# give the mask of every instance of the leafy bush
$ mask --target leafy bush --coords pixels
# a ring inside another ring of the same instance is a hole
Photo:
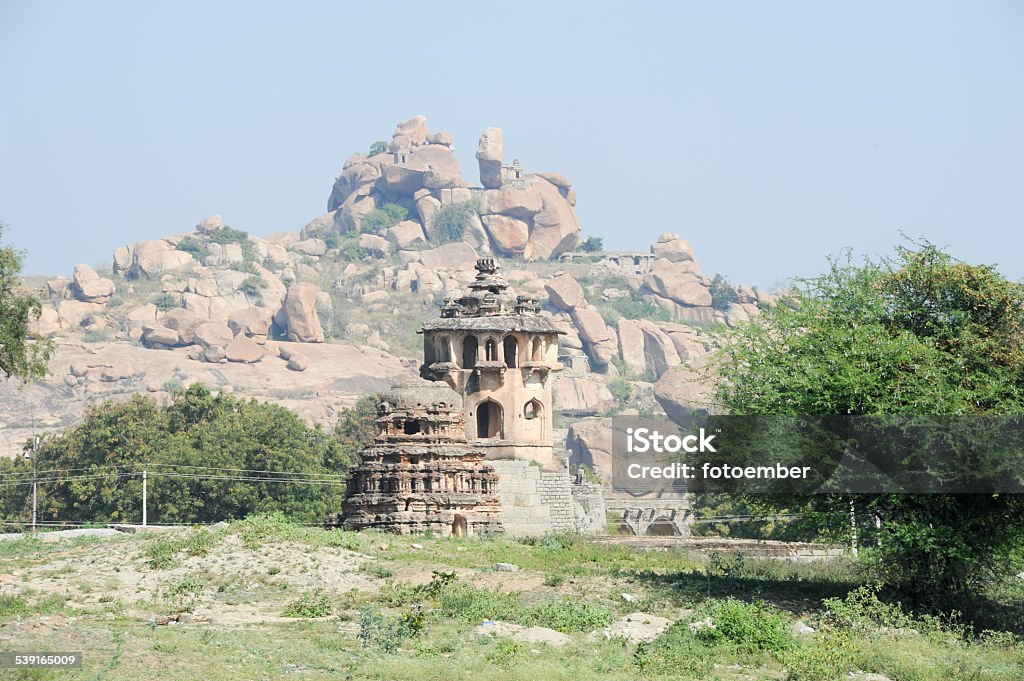
[[[837,630],[829,630],[818,633],[813,639],[802,641],[785,654],[784,659],[787,670],[786,681],[821,681],[842,678],[853,667],[854,657],[854,646],[848,632]]]
[[[526,613],[519,623],[529,626],[541,626],[567,633],[592,631],[610,625],[614,618],[610,610],[598,604],[573,598],[544,601],[526,609]]]
[[[461,241],[474,216],[479,215],[480,208],[479,201],[475,198],[465,202],[445,205],[438,209],[433,218],[433,226],[436,242],[443,244]]]
[[[207,245],[199,240],[191,236],[186,236],[176,245],[176,249],[182,251],[192,254],[196,260],[202,261],[209,253],[209,249]]]
[[[249,296],[261,296],[261,291],[267,287],[267,283],[262,277],[255,275],[251,275],[242,282],[238,290]]]
[[[183,537],[160,537],[146,546],[145,552],[149,559],[148,564],[155,569],[165,569],[173,567],[178,564],[177,555],[183,551],[190,556],[206,556],[216,544],[220,535],[205,529],[201,529]]]
[[[659,305],[647,299],[636,289],[629,289],[628,295],[623,297],[609,300],[598,300],[592,302],[606,322],[614,324],[619,318],[633,319],[642,319],[654,321],[671,321],[671,314]]]
[[[369,155],[372,156],[382,153],[386,152],[388,148],[387,141],[379,140],[372,143],[369,148]]]
[[[87,331],[83,336],[83,341],[87,343],[109,342],[113,337],[112,332],[107,328],[103,328],[101,329],[95,329]]]
[[[193,577],[186,577],[165,591],[161,597],[164,602],[173,612],[192,612],[202,595],[204,584],[199,580]]]
[[[507,639],[503,639],[496,642],[495,647],[486,653],[485,658],[490,662],[500,667],[507,668],[511,668],[523,660],[526,654],[526,647],[521,643]]]
[[[421,631],[424,624],[424,613],[418,608],[409,613],[395,616],[384,615],[368,606],[364,606],[360,611],[360,626],[359,637],[364,647],[375,647],[383,652],[390,653],[396,652],[403,642]]]
[[[359,234],[355,233],[348,233],[339,238],[337,242],[337,247],[339,251],[339,259],[344,261],[353,262],[364,260],[369,254],[366,250],[359,246]]]
[[[720,274],[716,274],[713,278],[709,288],[712,299],[712,306],[715,310],[724,311],[728,309],[729,305],[738,301],[738,295],[726,277]]]
[[[405,220],[408,216],[408,209],[398,204],[390,203],[385,203],[380,207],[370,211],[363,216],[360,222],[360,231],[364,233],[370,233],[379,234]]]
[[[616,378],[608,383],[609,390],[618,403],[620,409],[627,407],[633,397],[634,391],[633,384],[623,378]]]
[[[600,252],[604,249],[602,237],[592,237],[587,238],[577,246],[577,250],[583,252],[591,253]]]
[[[212,242],[220,244],[224,244],[235,243],[244,244],[249,241],[249,237],[248,233],[242,230],[237,230],[225,225],[221,228],[212,232],[208,235],[208,239]]]
[[[763,602],[747,603],[731,597],[726,599],[712,599],[705,602],[697,612],[697,619],[710,618],[713,625],[700,628],[696,633],[697,638],[709,644],[731,643],[749,652],[762,650],[777,653],[787,649],[791,642],[791,637],[787,624],[780,612]]]
[[[123,306],[125,301],[122,297],[115,295],[108,300],[107,307],[110,308],[117,308]]]
[[[823,601],[825,609],[822,620],[826,625],[851,630],[866,630],[880,627],[897,628],[910,627],[915,624],[913,617],[904,612],[898,603],[885,603],[878,598],[878,588],[874,586],[862,586],[850,592],[843,598],[830,598]]]
[[[523,604],[518,594],[487,590],[452,582],[445,582],[438,587],[435,597],[438,604],[437,613],[443,617],[477,623],[484,620],[500,620],[527,626],[542,626],[565,632],[589,631],[609,625],[614,618],[610,610],[601,605],[574,599],[558,599],[542,601],[531,605]]]
[[[333,605],[330,597],[321,589],[317,589],[311,592],[305,592],[297,599],[287,604],[282,612],[282,616],[296,618],[313,618],[329,616],[333,611]]]
[[[152,299],[152,304],[161,310],[166,311],[178,307],[179,303],[178,299],[170,293],[163,293]]]
[[[640,643],[634,651],[633,664],[645,675],[664,675],[671,678],[686,679],[707,679],[715,666],[719,654],[698,640],[685,622],[678,621],[651,643]]]

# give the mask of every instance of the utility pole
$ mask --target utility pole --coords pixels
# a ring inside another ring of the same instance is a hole
[[[142,526],[147,527],[147,484],[148,472],[144,470],[142,474]]]
[[[40,440],[40,436],[34,436],[33,442],[30,450],[26,452],[25,456],[31,460],[32,466],[32,532],[36,534],[37,530],[37,467],[36,456]]]
[[[849,514],[851,526],[851,546],[852,552],[855,557],[858,555],[858,542],[856,518],[855,506],[853,498],[851,498],[849,504]]]

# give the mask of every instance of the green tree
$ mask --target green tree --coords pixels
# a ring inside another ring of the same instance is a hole
[[[372,143],[369,148],[369,155],[372,156],[383,153],[387,151],[388,145],[384,140],[379,140]]]
[[[365,214],[360,221],[360,231],[366,233],[380,234],[386,230],[391,228],[407,218],[409,213],[408,209],[398,204],[392,203],[385,203],[381,207],[370,211]]]
[[[433,225],[436,242],[443,244],[460,241],[474,217],[479,215],[479,203],[476,199],[465,202],[445,205],[438,209],[433,219]]]
[[[715,274],[709,288],[712,299],[712,306],[715,310],[726,311],[729,305],[738,301],[738,295],[734,287],[731,285],[726,277],[720,274]]]
[[[147,397],[137,396],[122,404],[107,402],[91,410],[81,425],[44,440],[35,458],[45,480],[41,485],[40,513],[44,520],[109,521],[138,522],[141,512],[141,470],[150,471],[148,509],[151,522],[189,523],[241,518],[254,513],[280,511],[301,522],[321,522],[326,513],[339,511],[343,489],[341,476],[351,460],[339,440],[305,424],[295,414],[279,406],[222,394],[215,396],[202,385],[192,385],[163,408]],[[30,487],[8,483],[0,488],[0,510],[8,518],[25,516]],[[0,468],[28,480],[28,464],[12,465]],[[266,471],[284,471],[287,475],[270,474]]]
[[[1002,277],[994,267],[967,265],[928,243],[898,248],[894,258],[854,265],[848,254],[845,260],[833,260],[826,275],[799,281],[784,303],[766,310],[759,320],[733,330],[716,364],[721,380],[718,397],[732,414],[837,415],[988,415],[1021,414],[1024,402],[1024,286]],[[764,510],[792,509],[802,511],[819,529],[848,526],[849,504],[882,520],[877,566],[880,578],[913,598],[919,606],[937,606],[953,595],[975,592],[1009,568],[1024,535],[1024,500],[1021,495],[880,494],[851,497],[831,495],[773,497],[748,495],[745,501]]]
[[[54,344],[48,339],[34,337],[29,330],[30,323],[40,317],[42,309],[38,299],[19,291],[23,255],[9,246],[3,246],[0,241],[0,378],[16,377],[26,382],[35,378],[40,378],[46,374],[48,362],[54,351]],[[7,225],[0,222],[0,240]]]
[[[358,401],[355,406],[342,411],[335,429],[335,434],[344,446],[351,452],[357,452],[373,443],[378,433],[378,428],[375,421],[378,415],[378,408],[382,399],[379,394],[366,395]]]
[[[593,236],[585,239],[584,241],[580,243],[577,250],[582,252],[593,253],[603,251],[603,239],[600,237],[593,237]]]

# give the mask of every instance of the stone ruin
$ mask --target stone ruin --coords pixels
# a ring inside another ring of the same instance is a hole
[[[384,529],[400,534],[421,534],[429,531],[440,536],[470,536],[501,531],[502,527],[497,473],[484,459],[484,453],[469,446],[466,439],[462,399],[444,383],[411,379],[383,394],[376,422],[379,430],[375,443],[360,452],[360,463],[350,472],[341,522],[349,529]],[[328,525],[339,525],[337,515],[328,518]]]

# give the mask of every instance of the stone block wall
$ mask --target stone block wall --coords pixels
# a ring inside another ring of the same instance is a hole
[[[538,487],[542,503],[548,507],[551,519],[551,530],[556,531],[571,531],[576,529],[574,520],[574,516],[570,477],[567,471],[563,469],[558,471],[542,471]]]
[[[527,461],[506,459],[489,461],[499,476],[498,491],[501,501],[501,515],[503,528],[506,534],[513,536],[537,536],[553,530],[550,508],[542,501],[541,488],[542,469]]]
[[[577,531],[588,534],[602,533],[605,523],[605,510],[601,487],[587,483],[574,484],[567,469],[547,470],[523,460],[489,460],[498,475],[498,491],[501,501],[501,518],[504,531],[511,536],[536,536],[551,532]]]

